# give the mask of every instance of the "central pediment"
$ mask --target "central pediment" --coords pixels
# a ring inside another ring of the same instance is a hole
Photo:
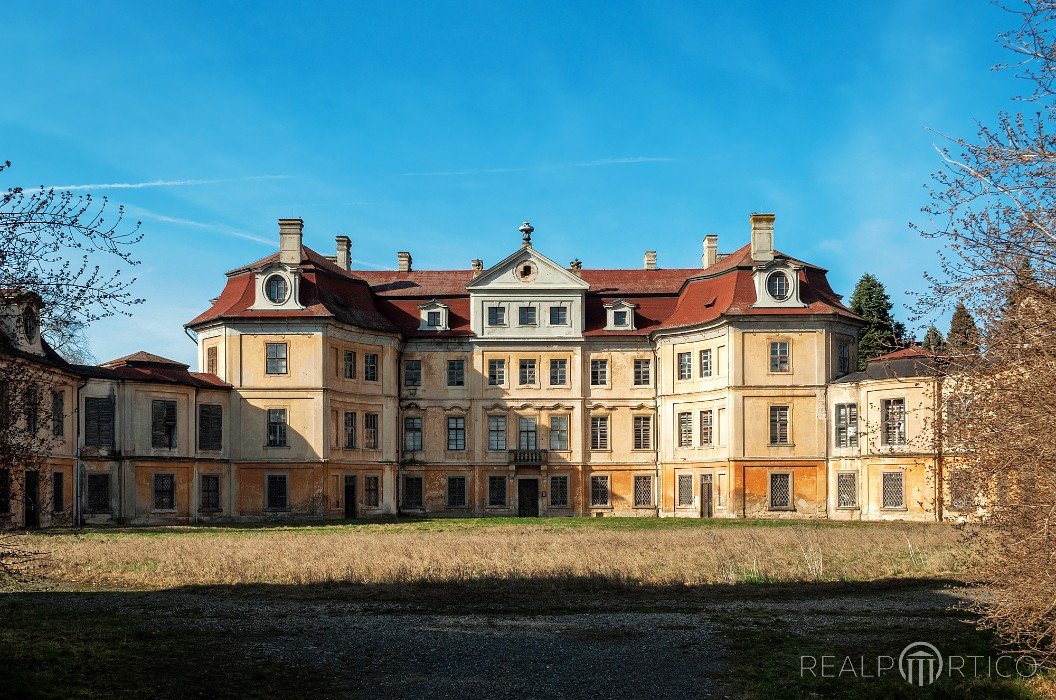
[[[564,290],[579,292],[585,291],[590,286],[577,275],[561,266],[537,251],[529,243],[485,271],[466,285],[467,290],[474,292],[500,291],[504,292],[519,291],[526,292]]]

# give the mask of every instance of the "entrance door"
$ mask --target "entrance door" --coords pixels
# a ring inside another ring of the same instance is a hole
[[[713,513],[713,492],[712,475],[706,474],[701,477],[701,517],[708,518],[712,517]]]
[[[26,471],[24,481],[24,528],[40,528],[40,506],[39,471]]]
[[[531,478],[522,478],[518,480],[518,515],[522,517],[539,517],[539,479]]]
[[[355,519],[357,514],[356,507],[357,502],[356,485],[356,476],[346,476],[344,483],[344,517],[347,519]]]

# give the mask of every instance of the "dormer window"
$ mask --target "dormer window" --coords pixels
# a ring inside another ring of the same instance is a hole
[[[427,325],[431,327],[439,327],[441,324],[441,313],[438,311],[429,311],[427,318]]]
[[[613,311],[613,325],[617,327],[625,327],[627,324],[627,311]]]
[[[782,271],[774,271],[768,276],[766,285],[768,294],[776,301],[784,301],[789,297],[790,291],[790,286],[789,279],[786,273]]]
[[[287,299],[289,295],[289,286],[285,278],[281,275],[277,274],[273,274],[266,279],[265,284],[265,295],[270,302],[277,305],[283,304]]]
[[[801,288],[800,271],[803,267],[780,257],[763,264],[754,266],[753,274],[756,296],[756,301],[752,306],[756,308],[802,308],[807,305],[801,301]]]
[[[604,305],[606,310],[607,322],[605,330],[635,330],[634,315],[634,310],[638,305],[628,303],[621,299],[618,299]]]
[[[299,310],[304,308],[299,302],[299,290],[301,275],[299,268],[291,266],[275,261],[254,270],[256,289],[256,298],[251,309],[264,311],[287,310]]]
[[[23,332],[26,339],[27,343],[32,343],[36,340],[39,329],[39,320],[35,309],[28,304],[24,309],[22,315],[22,320]]]
[[[440,331],[444,331],[449,329],[449,307],[435,299],[426,304],[420,305],[421,321],[419,330]]]

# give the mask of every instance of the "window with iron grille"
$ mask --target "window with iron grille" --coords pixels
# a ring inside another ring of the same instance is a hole
[[[713,444],[713,410],[703,410],[699,412],[699,445],[706,446]]]
[[[462,359],[448,360],[447,365],[447,386],[452,387],[460,387],[465,385],[465,361]]]
[[[375,413],[366,413],[364,416],[364,445],[366,449],[378,449],[379,442],[378,433],[378,426],[379,416]]]
[[[537,419],[533,417],[519,417],[519,440],[518,445],[520,450],[534,450],[538,448],[537,439]]]
[[[103,448],[112,448],[114,444],[114,403],[112,397],[99,398],[87,397],[85,401],[85,445]]]
[[[268,447],[283,447],[287,446],[286,408],[267,409],[267,425]]]
[[[781,373],[790,371],[790,364],[789,343],[786,341],[774,341],[770,343],[770,372]]]
[[[562,306],[553,306],[549,308],[550,320],[550,325],[556,326],[568,324],[567,313],[567,308]]]
[[[344,445],[345,449],[357,449],[357,413],[347,410],[344,414]]]
[[[175,510],[175,478],[174,474],[153,474],[153,510]]]
[[[379,356],[376,354],[364,354],[364,381],[378,381]]]
[[[65,401],[65,392],[60,390],[56,390],[52,392],[52,409],[51,413],[52,433],[53,437],[64,437],[64,427],[65,411],[64,407]]]
[[[549,499],[550,506],[555,507],[567,507],[569,504],[569,477],[564,475],[559,476],[550,476]]]
[[[605,450],[609,449],[609,424],[607,416],[591,416],[591,450]]]
[[[608,364],[606,359],[592,359],[590,365],[590,377],[591,385],[598,386],[602,386],[608,384]]]
[[[111,508],[110,497],[110,478],[109,474],[88,474],[86,477],[85,489],[86,511],[92,513],[109,513]]]
[[[39,430],[40,416],[40,392],[38,387],[34,386],[29,386],[25,392],[25,412],[27,431],[31,436],[35,436]]]
[[[501,326],[505,325],[505,308],[501,306],[493,306],[488,308],[488,326]]]
[[[424,505],[424,481],[422,476],[403,476],[403,507],[409,509],[422,509]]]
[[[789,444],[789,407],[786,405],[770,406],[770,429],[769,436],[771,445],[782,445]]]
[[[569,449],[568,432],[568,415],[552,415],[550,418],[550,449],[557,451],[564,451]]]
[[[693,480],[693,474],[679,474],[677,480],[677,504],[681,507],[692,506],[694,501]]]
[[[905,414],[905,399],[890,399],[881,401],[882,419],[882,445],[906,445]]]
[[[152,448],[176,449],[177,405],[176,401],[160,400],[152,400]]]
[[[646,475],[636,475],[633,480],[634,496],[634,503],[635,507],[648,507],[652,505],[652,476]]]
[[[357,352],[350,350],[345,350],[343,354],[344,377],[348,379],[355,379],[357,374]]]
[[[203,511],[213,511],[221,509],[220,502],[220,475],[216,474],[204,474],[200,476],[200,486],[199,509]]]
[[[519,385],[534,385],[536,381],[536,359],[522,359],[519,363]]]
[[[844,448],[858,446],[858,417],[857,404],[836,404],[836,416],[835,435],[836,447]]]
[[[214,404],[200,404],[199,409],[199,450],[218,451],[222,449],[222,405]]]
[[[634,449],[652,449],[652,416],[633,416],[633,431]]]
[[[635,386],[647,386],[651,384],[651,359],[635,359],[633,367],[633,382]]]
[[[447,419],[447,449],[450,451],[464,451],[466,447],[465,417],[461,416],[454,416]]]
[[[64,473],[56,471],[52,473],[52,508],[53,512],[60,513],[65,509]],[[3,503],[0,503],[1,508]]]
[[[412,417],[405,417],[404,426],[405,450],[411,452],[423,450],[423,430],[422,432],[423,420],[421,416],[414,416]]]
[[[677,417],[678,435],[678,447],[688,447],[692,446],[692,412],[680,412]]]
[[[550,386],[562,386],[567,384],[567,359],[550,359]]]
[[[904,473],[901,471],[893,472],[883,472],[882,477],[882,488],[883,508],[898,509],[905,507],[904,481]]]
[[[519,324],[523,326],[532,325],[536,325],[536,308],[532,306],[523,306],[519,308]]]
[[[9,469],[4,468],[0,468],[0,514],[7,514],[11,512],[11,504],[12,500],[11,495],[11,474]]]
[[[490,359],[488,362],[488,384],[492,386],[500,386],[505,384],[505,359]]]
[[[378,508],[380,505],[380,477],[376,475],[368,475],[364,477],[364,507],[369,508]]]
[[[500,416],[488,416],[488,449],[491,451],[501,451],[507,449],[506,430],[507,419],[505,415]]]
[[[692,379],[692,357],[690,352],[681,352],[677,354],[677,364],[678,380],[688,380]]]
[[[712,349],[704,349],[699,352],[699,361],[700,377],[708,377],[712,376]]]
[[[289,509],[288,474],[268,474],[266,477],[266,483],[265,504],[266,510],[273,511],[283,511]]]
[[[609,481],[609,477],[594,475],[590,479],[591,501],[592,507],[601,507],[610,505]]]
[[[420,387],[422,383],[422,365],[421,360],[416,359],[414,360],[404,360],[404,384],[408,387]]]
[[[853,472],[837,472],[837,486],[838,508],[856,508],[858,504],[858,498],[857,473]]]
[[[218,375],[218,352],[217,347],[213,346],[206,349],[206,369],[208,374]]]
[[[503,476],[488,476],[488,507],[504,507],[507,503],[507,479]]]
[[[450,508],[465,508],[467,505],[467,477],[463,476],[450,476],[447,480],[447,506]]]
[[[771,510],[786,510],[792,508],[792,473],[784,472],[772,473],[769,476],[769,487],[770,491],[769,504]]]
[[[279,375],[288,373],[288,347],[286,343],[266,343],[266,374]]]
[[[843,342],[837,343],[837,369],[839,374],[848,374],[851,370],[851,362],[850,347],[849,343]]]

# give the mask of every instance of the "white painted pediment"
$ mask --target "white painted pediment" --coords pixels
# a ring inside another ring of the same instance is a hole
[[[467,284],[467,289],[477,293],[493,291],[507,292],[512,291],[553,290],[585,291],[590,285],[578,276],[548,258],[534,249],[530,245],[526,245],[508,257],[487,270]]]

